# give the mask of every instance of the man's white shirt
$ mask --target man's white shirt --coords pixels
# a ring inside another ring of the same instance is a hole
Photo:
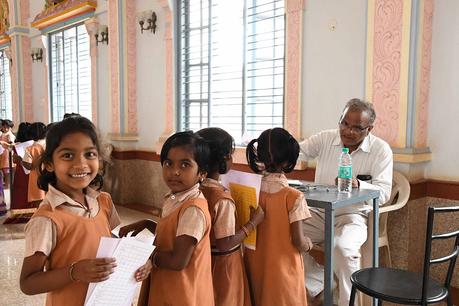
[[[389,199],[392,187],[393,157],[392,151],[389,145],[382,139],[369,133],[364,139],[358,148],[351,153],[354,179],[358,175],[371,175],[372,179],[370,183],[364,181],[360,181],[360,189],[374,189],[380,191],[379,203],[382,205]],[[334,130],[326,130],[314,135],[300,143],[300,159],[307,160],[311,160],[317,158],[317,164],[315,174],[315,183],[330,185],[335,185],[335,181],[338,171],[338,162],[343,146],[338,129]],[[337,215],[359,212],[366,214],[372,207],[363,203],[359,203],[354,205],[338,209],[335,213]]]

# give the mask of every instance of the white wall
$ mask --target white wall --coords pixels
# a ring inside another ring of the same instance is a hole
[[[350,99],[355,97],[364,98],[366,35],[366,12],[367,0],[307,0],[304,14],[303,25],[303,46],[302,69],[303,73],[302,86],[302,136],[307,137],[323,129],[336,128],[344,104]],[[336,24],[335,31],[330,30],[330,24]]]
[[[164,130],[165,124],[165,88],[166,84],[165,75],[166,66],[164,34],[165,26],[165,13],[158,3],[158,1],[144,0],[137,0],[136,5],[137,12],[153,9],[157,15],[157,27],[155,35],[149,31],[145,31],[142,35],[139,28],[137,32],[137,95],[138,105],[138,125],[140,140],[136,146],[141,149],[144,148],[153,150],[155,143]]]
[[[428,143],[433,154],[432,161],[428,164],[426,173],[428,178],[454,180],[459,180],[459,128],[459,17],[459,1],[455,0],[443,0],[435,2],[433,21],[432,64],[431,69],[431,88],[430,93]]]

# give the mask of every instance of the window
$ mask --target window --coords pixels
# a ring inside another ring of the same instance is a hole
[[[92,118],[91,103],[91,90],[90,43],[89,36],[84,25],[81,24],[73,27],[49,34],[50,68],[51,117],[53,122],[62,120],[64,114],[74,112],[90,119]]]
[[[0,50],[0,119],[6,119],[13,120],[12,113],[12,98],[11,81],[9,61],[5,50]]]
[[[218,126],[230,132],[238,144],[257,135],[263,130],[276,126],[283,126],[284,110],[284,65],[285,25],[284,0],[181,0],[179,10],[180,17],[179,36],[179,59],[178,80],[180,80],[179,93],[178,118],[179,130],[196,130],[209,126]]]

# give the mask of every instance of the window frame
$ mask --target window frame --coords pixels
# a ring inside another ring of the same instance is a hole
[[[182,55],[183,52],[182,47],[182,12],[182,0],[175,1],[175,23],[176,33],[175,37],[176,71],[175,75],[177,79],[176,94],[175,93],[176,102],[174,106],[176,110],[174,119],[176,123],[175,127],[177,131],[185,129],[184,118],[182,118],[185,107],[182,100],[183,96],[182,85],[183,76],[182,71],[182,64],[184,61]],[[243,31],[244,35],[242,38],[244,40],[243,53],[243,67],[241,75],[242,84],[241,93],[241,106],[243,111],[241,115],[241,134],[244,134],[248,127],[247,122],[250,115],[245,113],[248,104],[246,83],[250,81],[246,71],[248,63],[247,57],[248,55],[247,35],[246,34],[248,26],[247,7],[243,13],[245,22]],[[286,120],[287,116],[286,110],[287,96],[286,80],[287,74],[287,42],[288,34],[287,29],[288,1],[284,1],[284,24],[283,46],[284,50],[283,57],[283,75],[282,73],[284,87],[282,91],[282,105],[281,126],[285,128],[287,124]],[[211,114],[212,110],[212,106],[210,102],[212,99],[212,91],[210,90],[212,79],[212,57],[210,53],[212,42],[212,37],[208,34],[208,79],[207,116],[207,122],[212,125]],[[211,33],[211,25],[212,11],[210,8],[208,18],[209,20],[208,33]],[[279,59],[273,58],[269,60],[274,63]],[[264,123],[254,123],[253,128],[258,125]],[[271,116],[273,120],[276,116],[272,112]],[[273,107],[278,103],[274,103],[269,104]],[[232,135],[235,137],[242,137],[242,135]],[[212,0],[208,0],[209,7],[211,4]],[[275,90],[275,86],[267,89]],[[276,95],[272,93],[273,100]],[[298,130],[293,133],[298,135]],[[278,8],[274,7],[274,13]],[[271,76],[276,77],[275,73]],[[273,3],[278,1],[273,0]]]
[[[72,29],[76,29],[76,35],[78,38],[78,27],[82,27],[85,29],[88,36],[88,66],[90,70],[88,74],[89,80],[89,94],[91,95],[89,107],[91,114],[88,119],[92,120],[93,112],[92,81],[93,83],[91,70],[96,68],[92,67],[91,58],[91,34],[88,30],[85,24],[86,20],[83,20],[65,27],[60,28],[46,33],[47,39],[47,55],[49,59],[48,73],[49,83],[49,106],[50,122],[56,122],[62,120],[62,118],[57,118],[55,121],[54,114],[54,107],[53,84],[53,73],[52,40],[52,36]],[[77,88],[77,113],[80,113],[80,100],[79,87],[80,81],[78,76],[77,81],[78,83]],[[78,54],[78,42],[76,45],[76,54]],[[77,66],[77,72],[79,68],[79,59],[76,64]],[[62,48],[63,52],[65,52],[65,48]],[[65,102],[64,104],[64,111],[65,109]],[[73,113],[76,110],[72,110]]]

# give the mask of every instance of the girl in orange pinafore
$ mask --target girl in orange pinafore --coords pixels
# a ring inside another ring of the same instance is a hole
[[[55,124],[47,133],[46,148],[40,162],[40,174],[38,182],[41,189],[47,191],[45,199],[26,226],[25,233],[26,248],[20,279],[21,290],[28,295],[46,293],[46,306],[80,306],[84,304],[89,283],[105,281],[117,266],[113,258],[95,258],[101,237],[110,237],[112,229],[121,222],[109,194],[97,191],[101,187],[102,179],[99,173],[99,144],[94,125],[85,117],[66,119]],[[135,274],[137,281],[141,281],[147,277],[151,266],[149,262]]]
[[[263,219],[263,212],[260,206],[252,216],[250,221],[241,227],[238,225],[235,204],[228,190],[219,183],[220,174],[225,174],[230,170],[232,163],[232,154],[234,150],[234,138],[221,128],[206,128],[196,132],[209,143],[210,153],[209,174],[201,185],[201,189],[208,202],[209,210],[212,220],[212,226],[210,235],[212,252],[212,272],[214,288],[215,306],[246,306],[251,305],[249,288],[241,251],[241,244],[247,236]]]
[[[162,216],[157,225],[152,220],[143,220],[124,227],[120,229],[120,236],[124,236],[131,231],[137,233],[145,228],[156,233],[155,244],[156,248],[151,258],[153,266],[150,277],[142,285],[138,305],[185,306],[214,306],[214,300],[212,284],[210,244],[209,236],[211,222],[206,200],[199,188],[200,182],[206,177],[209,154],[209,148],[203,139],[192,131],[176,133],[167,139],[162,148],[160,156],[164,181],[171,190],[166,196],[162,212]]]
[[[46,127],[44,123],[40,122],[33,122],[29,128],[29,132],[34,143],[30,146],[25,149],[25,154],[23,159],[22,164],[26,169],[30,171],[28,178],[29,179],[28,186],[28,193],[27,200],[30,207],[37,207],[45,197],[45,191],[37,187],[38,175],[38,165],[40,158],[41,154],[45,151],[45,143]]]
[[[14,123],[10,120],[6,119],[1,121],[1,131],[2,133],[0,139],[4,144],[4,150],[0,157],[0,164],[2,170],[5,183],[5,189],[8,189],[10,185],[10,177],[9,172],[10,174],[9,155],[8,144],[13,144],[15,141],[15,136],[11,130],[14,126]]]
[[[263,174],[259,203],[265,213],[264,221],[257,227],[257,235],[256,250],[245,249],[244,259],[246,263],[248,276],[252,291],[253,302],[254,306],[303,306],[307,305],[302,256],[301,252],[308,252],[312,246],[311,240],[303,235],[302,226],[302,220],[312,217],[302,193],[290,187],[284,174],[292,171],[295,166],[299,153],[299,144],[287,131],[281,128],[275,128],[264,131],[260,136],[249,143],[246,150],[246,154],[249,165],[254,172]]]

